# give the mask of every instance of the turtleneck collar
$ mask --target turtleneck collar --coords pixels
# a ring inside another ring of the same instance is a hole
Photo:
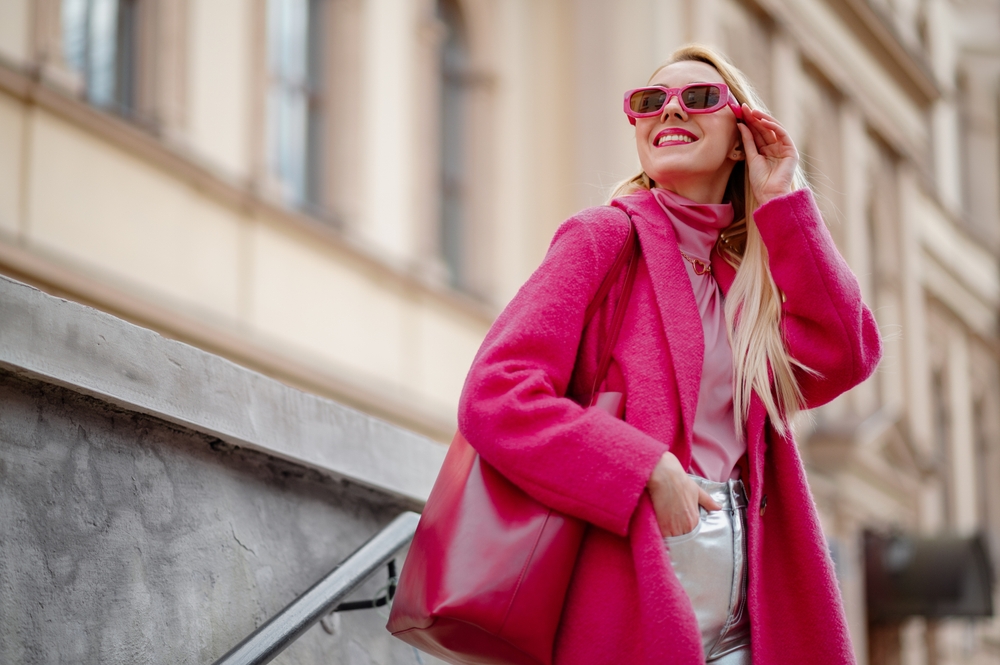
[[[712,249],[716,242],[721,231],[732,223],[734,212],[731,204],[709,204],[697,203],[671,191],[655,186],[651,191],[655,200],[671,222],[677,236],[678,243],[682,251],[696,259],[709,263]]]

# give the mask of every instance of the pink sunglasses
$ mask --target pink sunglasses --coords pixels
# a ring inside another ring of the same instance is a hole
[[[660,86],[650,86],[634,89],[624,93],[624,110],[632,125],[636,125],[636,119],[659,115],[668,101],[676,95],[681,106],[687,113],[694,114],[713,113],[728,105],[739,120],[743,118],[741,107],[725,84],[719,83],[696,83],[677,88],[668,88]]]

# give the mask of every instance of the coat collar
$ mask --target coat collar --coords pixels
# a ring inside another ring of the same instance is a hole
[[[697,306],[674,230],[650,192],[644,190],[615,200],[612,204],[628,213],[635,224],[671,355],[676,377],[687,446],[690,451],[704,356],[704,335]]]

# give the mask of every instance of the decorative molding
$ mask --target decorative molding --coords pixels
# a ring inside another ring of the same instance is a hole
[[[454,418],[449,414],[430,414],[426,405],[415,398],[400,394],[399,389],[378,385],[372,381],[350,376],[350,372],[325,370],[313,362],[275,351],[274,346],[221,322],[213,324],[191,314],[154,303],[152,299],[129,293],[65,265],[62,261],[47,258],[20,246],[0,241],[0,273],[27,283],[48,293],[98,308],[133,323],[196,346],[279,380],[289,385],[327,397],[421,433],[436,440],[448,441],[455,431]]]

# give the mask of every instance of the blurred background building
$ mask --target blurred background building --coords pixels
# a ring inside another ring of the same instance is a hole
[[[440,441],[450,438],[463,377],[491,321],[540,260],[556,225],[579,208],[604,202],[613,184],[637,168],[631,127],[621,113],[621,92],[642,83],[676,46],[694,40],[719,47],[750,75],[773,112],[791,130],[836,241],[856,273],[886,339],[886,357],[873,379],[798,423],[803,452],[843,589],[860,663],[1000,663],[1000,620],[936,617],[932,605],[893,611],[871,581],[895,565],[900,571],[934,543],[989,543],[996,569],[1000,544],[1000,3],[988,0],[0,0],[0,272],[60,296],[88,304],[310,391],[348,404]],[[937,579],[933,563],[910,574]]]

